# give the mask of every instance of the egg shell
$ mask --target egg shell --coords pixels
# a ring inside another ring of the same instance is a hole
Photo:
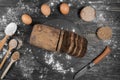
[[[31,16],[27,14],[23,14],[21,18],[22,22],[27,25],[30,25],[32,22],[32,20]]]
[[[44,3],[41,7],[41,13],[47,17],[48,16],[51,14],[51,10],[49,5],[45,4]]]
[[[60,11],[63,15],[67,15],[69,13],[70,9],[69,5],[66,3],[62,3],[60,6]]]

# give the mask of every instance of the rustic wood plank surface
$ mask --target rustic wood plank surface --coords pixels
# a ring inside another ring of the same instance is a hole
[[[12,67],[6,76],[4,80],[73,80],[74,73],[76,72],[102,52],[106,45],[110,46],[112,50],[111,54],[109,55],[103,60],[84,75],[79,78],[78,80],[120,80],[120,44],[119,40],[120,36],[120,0],[0,0],[0,38],[1,40],[4,36],[4,30],[5,28],[10,22],[14,22],[18,25],[18,29],[16,33],[12,38],[21,39],[19,40],[23,41],[23,45],[20,49],[16,49],[21,52],[21,57],[19,61],[12,66]],[[72,57],[65,54],[61,53],[60,54],[51,52],[31,46],[29,43],[29,39],[30,33],[32,30],[32,26],[37,23],[44,23],[44,24],[53,26],[59,28],[61,28],[72,31],[73,30],[80,35],[81,35],[85,36],[88,40],[88,49],[87,53],[84,58],[79,59],[79,58]],[[89,23],[82,21],[79,17],[78,13],[80,9],[84,6],[86,6],[89,5],[95,8],[97,13],[96,12],[97,17],[94,21]],[[96,29],[101,26],[104,26],[107,25],[111,27],[113,31],[113,35],[111,39],[111,40],[106,41],[102,41],[97,38],[95,34]],[[64,16],[60,13],[58,9],[61,2],[59,1],[63,1],[68,2],[71,7],[71,10],[69,14],[70,15]],[[42,3],[46,3],[50,5],[52,10],[52,14],[48,17],[43,16],[40,11],[40,6]],[[31,25],[24,25],[21,21],[21,14],[26,13],[30,14],[33,19],[33,24]],[[8,48],[6,43],[4,47],[3,51],[0,52],[0,61]],[[0,76],[4,70],[9,62],[10,60],[8,59],[3,69],[1,70],[0,71]]]

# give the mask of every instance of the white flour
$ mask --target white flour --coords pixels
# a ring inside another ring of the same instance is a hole
[[[21,1],[23,0],[19,0],[19,2],[17,3],[15,8],[11,7],[6,8],[6,13],[1,16],[0,19],[0,26],[3,26],[1,27],[0,28],[0,37],[4,37],[5,34],[4,33],[5,27],[11,22],[13,22],[17,24],[18,25],[22,24],[20,16],[21,15],[24,13],[26,13],[31,14],[29,15],[36,13],[34,14],[39,14],[39,10],[38,7],[36,7],[37,4],[29,3],[29,6],[27,3],[25,4]],[[25,56],[22,56],[20,59],[20,61],[18,65],[15,66],[18,66],[19,64],[19,68],[22,70],[19,70],[23,73],[22,74],[25,78],[32,79],[31,76],[32,72],[33,74],[34,68],[34,64],[35,66],[34,60],[33,62],[34,57],[28,54],[29,55]],[[11,27],[6,29],[5,33],[7,34],[11,34],[11,33],[15,32],[15,26],[13,26]],[[6,49],[3,49],[2,55],[0,52],[0,58],[1,60],[6,52]],[[27,53],[27,51],[31,53],[31,50],[27,48],[26,49],[24,53],[20,53],[23,54],[27,54],[26,51]],[[34,0],[35,3],[37,3],[38,0]],[[14,32],[13,30],[14,28]]]
[[[7,35],[11,35],[10,36],[14,34],[15,33],[17,29],[17,25],[15,23],[12,23],[8,24],[5,30],[5,34]]]
[[[7,7],[7,12],[3,15],[2,16],[0,19],[0,26],[5,26],[9,23],[11,22],[15,22],[17,25],[21,24],[21,17],[20,19],[21,16],[20,15],[24,14],[22,13],[27,13],[31,15],[31,14],[39,14],[39,8],[35,6],[37,5],[37,2],[39,0],[34,0],[34,1],[36,4],[30,3],[29,2],[29,6],[26,2],[26,4],[22,2],[24,0],[19,0],[19,2],[17,3],[15,8],[9,7],[8,9]],[[31,8],[31,6],[32,6],[32,7]],[[36,16],[37,16],[38,15],[36,15]]]
[[[47,63],[47,64],[52,66],[52,69],[58,71],[60,73],[66,74],[68,71],[73,72],[74,72],[74,69],[72,68],[68,69],[64,69],[63,64],[64,63],[62,63],[55,59],[55,58],[54,54],[48,54],[46,51],[45,55],[44,59],[45,57],[45,63]],[[72,58],[68,55],[66,55],[66,59],[70,60]],[[62,57],[62,56],[61,55],[61,57]]]
[[[62,73],[66,73],[66,70],[64,70],[62,65],[59,61],[55,61],[54,56],[54,54],[51,54],[45,53],[45,63],[47,63],[47,64],[52,66],[53,68],[53,70],[57,70],[57,71]]]
[[[21,58],[20,59],[19,66],[21,70],[22,74],[25,78],[31,79],[32,75],[31,74],[33,73],[34,69],[34,65],[36,65],[31,57],[32,57],[32,56],[28,54],[26,58],[26,56],[24,56]],[[28,51],[28,50],[27,49],[27,51]],[[26,52],[26,54],[27,54],[27,53]]]
[[[1,60],[7,51],[7,49],[3,48],[3,51],[1,55],[0,53],[0,58]]]
[[[39,3],[38,5],[39,0],[34,0],[33,2],[35,3],[27,3],[29,4],[22,2],[25,0],[19,0],[18,3],[17,3],[15,8],[10,7],[8,8],[7,9],[6,13],[1,16],[0,19],[0,37],[3,37],[4,35],[4,30],[7,25],[11,22],[15,22],[18,25],[22,24],[21,20],[20,18],[23,13],[28,13],[30,15],[35,14],[32,16],[36,17],[38,16],[40,12],[39,7],[35,7],[39,5]],[[27,48],[24,49],[26,50],[22,52],[25,52],[20,54],[24,55],[26,55],[22,57],[21,56],[20,61],[17,66],[20,68],[20,72],[21,71],[23,76],[29,80],[32,80],[32,76],[31,78],[33,72],[34,72],[36,63],[34,62],[34,58],[32,54],[31,56],[32,52],[31,49]],[[54,70],[62,74],[66,74],[68,72],[74,73],[75,72],[74,68],[64,69],[63,63],[58,60],[55,59],[55,55],[53,54],[51,54],[45,53],[44,57],[45,61],[45,63],[49,65]],[[112,39],[112,40],[102,42],[109,45],[111,43],[113,44],[112,48],[114,49],[118,48],[120,51],[120,47],[119,49],[117,45],[119,43],[115,41],[117,40],[116,39]],[[106,14],[102,13],[99,13],[98,18],[98,20],[96,20],[101,22],[96,25],[100,26],[104,25],[100,23],[106,22],[104,21],[106,20],[104,16]],[[61,1],[55,0],[49,0],[48,4],[50,4],[50,6],[55,6],[61,2],[66,1],[64,0],[59,0]],[[37,70],[39,70],[41,74],[44,71],[48,72],[48,71],[45,67],[44,70],[38,68],[38,69],[36,67],[36,71]],[[0,54],[0,58],[1,60],[6,51],[6,49],[3,49],[3,50],[2,54]],[[65,59],[70,60],[72,59],[72,57],[68,55],[65,55]],[[93,51],[93,53],[96,49],[92,47],[88,48],[89,51]],[[42,78],[46,78],[44,77],[47,76],[42,74],[38,77],[43,80]],[[116,55],[117,54],[113,55],[113,58],[119,57]],[[77,0],[71,0],[71,2],[74,1],[72,2],[77,1],[79,0]],[[84,3],[86,2],[82,1],[81,3],[77,3],[79,4]],[[78,22],[80,24],[81,24],[79,20]],[[22,32],[18,33],[21,34],[21,33]],[[53,10],[54,12],[54,7]],[[107,58],[109,58],[108,56]]]

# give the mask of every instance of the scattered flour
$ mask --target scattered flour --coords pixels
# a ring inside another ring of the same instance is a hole
[[[6,13],[0,16],[0,26],[3,26],[1,27],[0,28],[0,37],[3,37],[5,35],[4,32],[5,29],[7,25],[11,22],[13,22],[17,24],[18,25],[22,24],[21,21],[20,17],[21,17],[20,15],[24,14],[22,13],[27,13],[31,15],[34,14],[39,14],[39,10],[38,7],[35,6],[39,4],[37,4],[38,2],[38,0],[34,0],[34,5],[33,3],[29,3],[27,4],[26,2],[26,5],[23,1],[25,0],[19,0],[17,4],[16,3],[16,7],[12,8],[14,7],[7,7],[5,8],[6,12]],[[31,55],[29,54],[26,56],[22,56],[18,65],[15,65],[18,66],[19,64],[20,71],[21,69],[22,75],[26,78],[31,79],[31,74],[32,74],[34,70],[34,66],[35,64],[33,59],[35,58]],[[8,48],[2,50],[4,51],[0,53],[0,60],[1,60],[3,56],[6,52],[6,49]],[[26,53],[28,50],[30,54],[31,52],[31,50],[27,48],[26,48],[25,52],[21,55],[26,55]],[[21,46],[22,45],[19,45],[19,49]]]
[[[36,65],[34,61],[34,58],[31,58],[34,56],[29,53],[25,53],[30,51],[29,50],[28,48],[27,48],[24,54],[25,55],[20,58],[20,62],[18,64],[19,66],[17,67],[19,67],[21,71],[23,76],[28,79],[31,80],[32,80],[32,75],[31,75],[35,69],[34,65],[35,66]]]
[[[18,3],[17,3],[15,8],[11,7],[7,8],[7,9],[6,13],[1,16],[0,19],[0,26],[3,26],[1,27],[0,28],[0,37],[3,37],[4,36],[4,32],[3,32],[6,26],[7,25],[11,22],[15,22],[18,26],[19,25],[21,24],[21,22],[20,18],[23,13],[27,13],[31,15],[34,14],[34,17],[38,17],[36,16],[39,15],[39,7],[35,7],[39,5],[39,0],[34,0],[34,5],[32,2],[28,4],[23,2],[25,0],[19,0]],[[35,66],[36,65],[34,61],[34,57],[30,54],[32,53],[31,49],[28,48],[27,47],[22,55],[26,55],[22,57],[21,56],[20,61],[17,66],[19,67],[21,71],[23,76],[28,79],[31,80],[32,76],[31,78],[33,72],[35,69],[34,65]],[[60,73],[67,74],[65,73],[70,72],[74,73],[75,72],[74,68],[64,69],[63,65],[60,61],[56,60],[55,61],[54,54],[51,54],[45,53],[44,60],[45,58],[45,63],[51,66],[53,70],[55,70],[59,72]],[[104,14],[105,15],[104,13],[99,13],[99,14],[97,18],[99,19],[95,21],[99,21],[101,22],[97,24],[99,25],[97,26],[101,26],[104,24],[101,24],[101,23],[106,21]],[[49,0],[49,2],[48,2],[51,6],[55,6],[55,5],[60,3],[61,2],[66,1],[64,0]],[[106,41],[103,43],[110,45],[108,44],[112,43],[114,44],[112,48],[114,49],[117,48],[117,43],[119,42],[115,43],[115,40],[108,40],[110,41]],[[6,51],[6,49],[3,49],[3,53],[1,55],[0,53],[0,58],[1,60]],[[67,60],[71,60],[72,58],[71,56],[67,55],[65,56]],[[41,79],[46,76],[42,74],[38,77]],[[37,69],[42,71],[39,72],[41,73],[43,72],[43,70],[42,69]],[[44,68],[44,72],[45,70],[47,74],[47,69],[45,68]],[[114,59],[115,58],[118,56],[114,55]],[[93,48],[89,48],[91,52],[92,49]],[[85,3],[83,0],[81,3]],[[74,0],[71,0],[71,2],[74,1]],[[78,1],[80,0],[75,0],[77,1]],[[93,52],[95,50],[94,48]],[[29,54],[27,53],[28,51],[29,53]],[[119,49],[120,51],[120,48]]]
[[[30,3],[29,2],[29,6],[26,2],[26,4],[22,2],[25,0],[19,0],[18,3],[17,3],[15,8],[11,7],[7,7],[7,12],[3,15],[2,16],[1,18],[0,16],[0,26],[5,26],[9,23],[11,22],[15,22],[17,25],[21,24],[20,16],[21,17],[20,15],[24,14],[22,13],[27,13],[31,15],[34,14],[39,14],[39,8],[35,6],[39,5],[37,4],[38,2],[38,0],[34,0],[34,3],[36,4]]]
[[[60,73],[66,74],[68,71],[73,72],[74,72],[74,68],[64,69],[63,64],[64,63],[62,63],[55,59],[55,58],[54,54],[48,54],[46,51],[45,55],[44,59],[45,57],[45,63],[48,63],[46,64],[51,65],[52,69],[58,71]],[[66,54],[66,59],[70,60],[71,58],[72,60],[71,56],[67,55]]]
[[[3,48],[3,53],[1,54],[0,52],[0,60],[1,60],[7,51],[7,49]]]
[[[59,72],[65,73],[67,71],[65,70],[64,70],[62,65],[59,61],[55,61],[54,56],[54,54],[51,54],[45,53],[45,63],[46,63],[52,66],[53,70],[57,70]]]

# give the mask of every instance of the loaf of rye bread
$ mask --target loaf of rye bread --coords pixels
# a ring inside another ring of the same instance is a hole
[[[69,54],[70,55],[78,57],[83,57],[85,55],[87,48],[87,41],[84,37],[80,36],[79,35],[75,33],[70,31],[62,30],[56,28],[50,27],[52,26],[48,26],[41,24],[36,24],[33,28],[30,39],[30,44],[31,44],[40,48],[41,48],[51,51],[55,51]]]

